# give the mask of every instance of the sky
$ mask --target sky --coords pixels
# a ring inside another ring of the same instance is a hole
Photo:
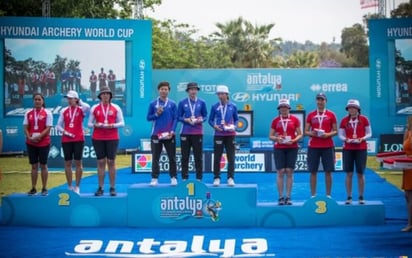
[[[251,1],[237,0],[162,0],[162,5],[155,7],[155,12],[147,11],[144,14],[159,20],[171,19],[179,23],[186,23],[199,30],[198,36],[206,36],[218,30],[215,24],[220,23],[225,24],[242,16],[246,20],[255,25],[266,25],[272,23],[276,25],[271,29],[270,38],[280,37],[284,41],[289,40],[304,43],[307,39],[318,44],[323,42],[330,43],[335,42],[340,43],[342,30],[357,23],[363,24],[362,20],[364,15],[370,13],[377,13],[377,7],[361,9],[360,0],[255,0]],[[387,9],[390,10],[399,5],[399,3],[408,2],[408,0],[387,0]]]

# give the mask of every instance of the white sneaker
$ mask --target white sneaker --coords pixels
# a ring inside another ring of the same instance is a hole
[[[235,186],[235,182],[234,182],[233,178],[228,178],[227,185],[230,186]]]
[[[174,177],[172,177],[171,180],[171,184],[172,186],[176,186],[177,184],[177,179]]]
[[[213,182],[214,187],[215,186],[219,186],[220,184],[220,179],[219,178],[215,178]]]
[[[73,190],[76,194],[80,194],[80,188],[77,186],[76,185],[73,189]]]
[[[157,186],[158,184],[158,179],[154,178],[152,178],[150,184],[150,186]]]

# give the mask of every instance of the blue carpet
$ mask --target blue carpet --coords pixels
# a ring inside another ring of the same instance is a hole
[[[209,256],[222,257],[226,256],[239,257],[361,257],[393,257],[412,256],[412,233],[404,233],[399,230],[406,225],[406,210],[404,197],[401,191],[377,175],[371,169],[366,171],[366,200],[381,200],[385,205],[385,224],[378,226],[324,227],[282,228],[188,228],[181,229],[115,228],[48,228],[0,226],[0,257],[67,257],[83,246],[87,253],[86,244],[80,245],[81,240],[90,240],[101,241],[93,247],[98,249],[98,255],[85,255],[81,257],[178,257],[173,251],[173,246],[180,248],[185,251],[186,255],[180,257],[200,257]],[[254,183],[258,185],[258,202],[275,202],[277,195],[274,182],[277,174],[271,173],[236,173],[236,184],[249,183]],[[130,169],[119,169],[117,180],[117,192],[125,192],[130,184],[150,182],[150,174],[132,174]],[[303,201],[309,197],[309,173],[295,173],[295,180],[292,196],[295,201]],[[338,201],[343,201],[346,197],[344,186],[344,173],[333,174],[333,186],[332,197]],[[84,193],[95,192],[98,178],[94,175],[83,179],[81,191]],[[129,250],[117,248],[111,251],[110,244],[112,240],[127,241],[133,244],[133,249]],[[318,173],[318,195],[324,194],[324,173]],[[248,243],[257,239],[264,239],[267,245],[258,247],[253,255],[254,250]],[[190,253],[192,246],[199,245],[206,252],[202,255]],[[204,183],[212,183],[212,173],[204,173]],[[168,175],[162,174],[160,178],[160,183],[169,183]],[[357,183],[354,177],[354,199],[357,199]],[[141,242],[148,243],[154,241],[151,246],[141,244]],[[197,236],[204,236],[200,244]],[[44,217],[53,216],[45,211]]]

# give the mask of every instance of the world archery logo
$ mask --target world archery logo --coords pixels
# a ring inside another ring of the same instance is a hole
[[[147,171],[151,171],[152,167],[152,155],[150,154],[136,154],[135,157],[135,166],[134,170],[137,172]]]

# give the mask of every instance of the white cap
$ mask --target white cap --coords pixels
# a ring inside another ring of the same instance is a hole
[[[359,111],[360,109],[360,102],[358,100],[354,99],[349,99],[346,106],[346,110],[348,110],[349,107],[353,107],[358,109]]]
[[[227,86],[223,85],[218,85],[216,90],[216,94],[220,93],[224,93],[229,94],[229,88]]]
[[[78,93],[76,91],[72,90],[70,90],[70,92],[69,90],[65,96],[67,98],[74,98],[79,99]]]
[[[286,107],[290,109],[290,103],[288,99],[280,99],[278,105],[277,109],[278,108],[279,109],[281,107]]]

